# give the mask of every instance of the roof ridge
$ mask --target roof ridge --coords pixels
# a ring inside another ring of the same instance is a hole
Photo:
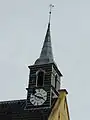
[[[0,104],[7,103],[13,103],[21,101],[25,101],[27,99],[22,99],[18,100],[14,100],[4,101],[0,101]]]

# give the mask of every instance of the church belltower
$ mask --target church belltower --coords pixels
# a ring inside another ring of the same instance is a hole
[[[52,103],[52,99],[57,96],[59,95],[58,91],[60,88],[60,78],[62,75],[60,71],[58,69],[54,61],[52,50],[51,42],[50,29],[50,23],[48,23],[48,26],[44,42],[40,56],[35,62],[35,64],[31,66],[29,66],[30,72],[29,78],[29,82],[27,90],[27,106],[28,110],[29,108],[33,109],[31,108],[36,108],[40,109],[45,107],[46,108],[51,107]]]
[[[51,8],[52,10],[53,5],[50,5],[49,20],[47,29],[43,45],[39,58],[37,58],[33,65],[29,66],[28,67],[30,71],[29,78],[28,87],[26,88],[27,92],[27,98],[25,99],[16,100],[8,101],[1,101],[0,104],[0,120],[70,120],[68,107],[67,100],[66,96],[68,92],[67,93],[66,89],[62,89],[60,88],[61,80],[62,75],[56,64],[54,60],[52,49],[51,39],[50,30]]]
[[[51,8],[53,7],[51,4],[49,16],[49,21],[47,30],[43,46],[41,51],[40,56],[35,62],[34,65],[30,66],[29,65],[30,73],[29,78],[29,82],[27,90],[27,98],[26,109],[40,109],[51,108],[53,99],[56,97],[58,97],[59,93],[58,90],[60,90],[60,79],[62,76],[62,75],[57,66],[55,63],[53,56],[51,40],[50,29],[50,24],[51,12]]]

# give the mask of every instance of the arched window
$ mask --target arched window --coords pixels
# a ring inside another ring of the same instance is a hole
[[[44,71],[40,70],[37,74],[37,75],[36,79],[37,77],[36,82],[36,86],[42,87],[44,83]]]

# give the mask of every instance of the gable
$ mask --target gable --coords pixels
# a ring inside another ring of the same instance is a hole
[[[48,119],[49,120],[70,120],[69,115],[67,102],[66,95],[67,94],[65,90],[61,90],[58,98],[55,105],[54,106]]]

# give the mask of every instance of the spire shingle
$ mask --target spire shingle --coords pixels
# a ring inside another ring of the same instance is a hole
[[[50,23],[48,23],[48,26],[45,38],[43,46],[41,52],[40,56],[35,62],[35,64],[44,64],[53,63],[54,62],[52,50],[51,40],[50,31]]]

